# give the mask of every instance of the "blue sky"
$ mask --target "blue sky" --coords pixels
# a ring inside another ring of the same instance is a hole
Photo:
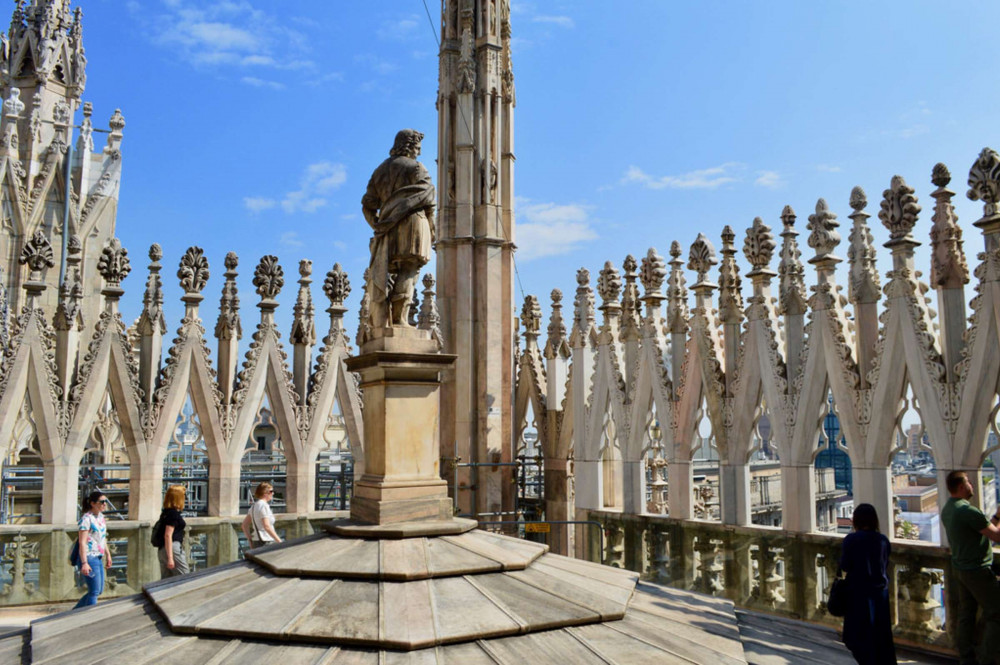
[[[846,243],[849,190],[859,183],[868,193],[872,229],[879,245],[889,237],[875,217],[882,191],[897,172],[915,188],[924,210],[916,231],[925,268],[932,166],[942,160],[952,169],[957,208],[971,264],[982,242],[972,225],[981,208],[964,197],[968,169],[983,146],[999,147],[995,109],[1000,101],[991,58],[1000,8],[996,3],[703,2],[551,0],[512,3],[517,104],[515,124],[518,269],[523,288],[547,304],[549,290],[559,286],[571,301],[576,268],[586,266],[594,276],[607,259],[619,266],[628,252],[640,258],[651,245],[664,254],[674,238],[686,248],[703,231],[716,243],[723,225],[733,225],[741,248],[744,230],[757,215],[778,231],[778,214],[786,203],[795,208],[805,257],[806,219],[822,195],[839,216]],[[86,100],[93,101],[99,125],[119,106],[127,120],[118,233],[134,260],[125,315],[137,315],[147,245],[157,240],[164,248],[169,299],[181,295],[172,271],[188,244],[204,246],[213,268],[203,318],[212,323],[226,251],[239,253],[244,326],[253,322],[251,274],[259,256],[277,253],[287,273],[279,321],[289,321],[299,258],[314,260],[314,295],[320,314],[326,304],[318,285],[335,260],[345,265],[355,285],[348,306],[357,309],[369,233],[358,204],[370,173],[386,155],[396,130],[412,126],[426,133],[423,161],[435,174],[438,3],[428,0],[435,27],[433,32],[421,0],[303,1],[84,0],[84,37],[89,61]],[[181,310],[175,304],[168,325],[175,329]],[[890,267],[883,250],[879,269]]]

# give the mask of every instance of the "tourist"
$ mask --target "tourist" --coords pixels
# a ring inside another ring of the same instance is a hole
[[[158,523],[158,528],[163,532],[159,540],[161,544],[158,549],[161,579],[168,577],[184,575],[190,571],[183,548],[183,541],[185,533],[186,523],[182,516],[180,511],[184,508],[186,491],[184,485],[171,485],[167,490],[164,498],[162,511]]]
[[[274,529],[274,517],[269,504],[273,498],[274,490],[270,483],[262,482],[256,488],[254,492],[255,502],[250,508],[241,525],[242,530],[252,548],[270,544],[283,542]]]
[[[890,551],[889,539],[880,532],[877,512],[871,504],[861,503],[853,511],[853,531],[844,538],[840,566],[846,574],[848,603],[844,619],[843,640],[860,665],[883,665],[896,663],[889,604],[887,567]]]
[[[1000,585],[991,570],[993,555],[991,542],[1000,542],[1000,508],[988,521],[983,513],[968,501],[974,494],[972,485],[965,471],[953,471],[946,477],[946,484],[950,497],[941,511],[941,519],[945,527],[952,554],[952,568],[955,582],[950,589],[957,597],[959,610],[956,625],[956,643],[962,665],[1000,663]],[[977,657],[975,639],[977,610],[982,610],[983,634]]]
[[[87,593],[76,603],[75,608],[96,605],[98,597],[103,590],[105,579],[105,569],[110,568],[112,564],[111,555],[107,548],[107,529],[105,519],[102,513],[106,506],[107,500],[103,492],[96,490],[85,496],[82,502],[82,516],[79,522],[78,538],[80,557],[80,572],[87,587]]]

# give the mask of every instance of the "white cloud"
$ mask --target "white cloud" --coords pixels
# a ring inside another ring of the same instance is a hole
[[[714,189],[724,184],[739,181],[739,177],[733,172],[744,167],[738,162],[728,162],[716,167],[692,171],[676,175],[656,176],[649,175],[636,166],[630,166],[621,180],[622,183],[638,183],[650,189]]]
[[[198,67],[207,68],[233,67],[246,68],[302,69],[315,67],[313,62],[300,56],[310,47],[303,34],[283,24],[281,20],[255,8],[249,1],[216,0],[207,3],[190,0],[164,0],[162,11],[137,14],[150,30],[154,43],[170,50],[172,55]]]
[[[282,234],[279,239],[280,244],[287,247],[300,247],[304,246],[304,242],[299,237],[297,232],[293,231],[289,231]]]
[[[251,212],[255,214],[274,207],[278,204],[274,199],[263,197],[245,197],[243,200],[244,207]]]
[[[541,23],[546,23],[556,25],[560,27],[569,28],[575,27],[575,23],[572,17],[560,15],[540,15],[532,17],[532,22]]]
[[[255,77],[246,76],[241,78],[242,82],[255,87],[269,88],[275,90],[281,90],[285,88],[284,84],[274,81],[266,80]]]
[[[587,206],[579,204],[531,203],[528,199],[517,199],[516,204],[516,211],[519,218],[526,221],[517,223],[517,257],[525,261],[538,258],[568,253],[576,249],[581,244],[595,239],[599,236],[591,226]]]
[[[354,61],[368,66],[376,73],[380,75],[385,75],[397,70],[397,65],[389,61],[380,58],[373,54],[359,54],[354,57]]]
[[[770,189],[777,189],[782,187],[786,184],[778,172],[766,170],[764,171],[758,171],[758,175],[753,185]]]
[[[346,181],[346,167],[342,164],[323,161],[311,164],[307,166],[300,180],[300,189],[287,193],[281,201],[281,206],[286,213],[303,212],[309,213],[314,212],[327,204],[326,196]]]
[[[376,31],[378,39],[395,41],[412,38],[416,36],[420,25],[420,17],[414,13],[405,17],[396,20],[384,22]],[[424,22],[426,25],[426,18]]]
[[[328,204],[327,196],[343,184],[347,177],[346,168],[343,164],[326,161],[311,163],[305,168],[300,178],[298,189],[286,193],[280,200],[264,196],[247,197],[243,199],[244,207],[254,214],[279,206],[288,214],[300,212],[309,213],[315,212]]]

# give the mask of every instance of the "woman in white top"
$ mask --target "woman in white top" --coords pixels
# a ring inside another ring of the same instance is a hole
[[[274,529],[274,517],[269,504],[273,497],[274,493],[273,487],[270,483],[262,482],[256,488],[254,492],[255,503],[251,506],[241,525],[242,530],[252,548],[270,544],[283,542]]]
[[[75,608],[96,604],[105,582],[105,569],[110,568],[112,563],[106,540],[107,529],[105,519],[102,514],[107,504],[107,499],[103,492],[96,490],[84,497],[82,504],[82,516],[79,523],[78,538],[80,557],[80,571],[87,588],[87,593],[80,599]]]

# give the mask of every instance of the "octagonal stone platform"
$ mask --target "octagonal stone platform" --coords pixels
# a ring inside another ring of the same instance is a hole
[[[732,602],[640,582],[634,573],[548,553],[545,546],[480,531],[434,536],[441,524],[403,529],[410,538],[349,538],[329,532],[253,551],[248,560],[145,586],[143,594],[35,621],[27,633],[0,639],[0,652],[21,650],[22,661],[50,665],[86,662],[95,653],[103,662],[133,664],[262,663],[286,665],[409,664],[674,663],[746,664]]]

